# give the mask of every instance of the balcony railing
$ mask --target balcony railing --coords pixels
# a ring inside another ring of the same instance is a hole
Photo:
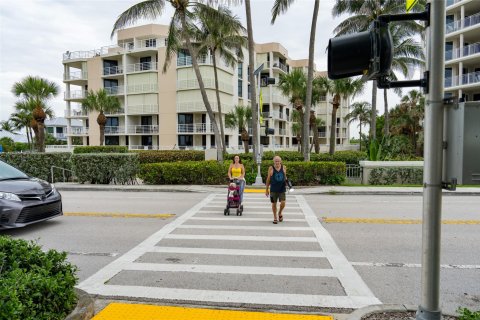
[[[453,50],[449,50],[445,52],[445,59],[446,61],[455,59],[468,56],[473,55],[480,53],[480,43],[476,43],[469,45],[462,48],[457,48]]]
[[[445,88],[458,86],[471,84],[480,83],[480,72],[474,72],[470,73],[464,74],[460,77],[456,76],[445,78]]]
[[[71,110],[70,116],[73,117],[87,117],[88,115],[85,111],[81,110]]]
[[[120,115],[125,114],[125,110],[122,108],[118,109],[117,111],[111,112],[106,112],[103,114],[108,115]]]
[[[213,129],[213,125],[207,126],[207,124],[205,123],[196,123],[192,124],[178,124],[177,127],[177,131],[180,133],[210,133],[214,132]]]
[[[129,150],[159,150],[160,148],[159,146],[153,145],[130,145],[129,148]],[[166,147],[166,150],[173,149],[170,147]]]
[[[119,95],[124,94],[124,86],[122,85],[123,86],[118,86],[106,87],[104,88],[108,95]]]
[[[126,69],[127,73],[139,72],[144,71],[157,70],[157,63],[155,62],[141,62],[143,63],[139,63],[131,64],[127,65]]]
[[[63,54],[63,60],[70,60],[83,59],[87,59],[92,58],[96,56],[100,56],[108,53],[109,49],[109,48],[116,47],[118,46],[106,46],[99,49],[90,50],[86,51],[78,51],[72,52],[68,51]]]
[[[446,34],[450,33],[466,28],[479,24],[480,24],[480,13],[477,13],[477,14],[467,17],[463,19],[451,22],[446,25]]]
[[[64,81],[75,80],[86,80],[87,78],[87,71],[83,71],[79,70],[79,71],[64,73]]]
[[[74,135],[88,135],[89,128],[85,127],[71,127],[69,131],[67,128],[67,134]]]
[[[288,73],[288,69],[286,65],[280,62],[274,62],[276,61],[272,62],[274,63],[270,62],[271,67],[275,68],[280,69],[286,73]]]
[[[138,134],[150,134],[157,133],[159,132],[159,128],[158,125],[131,125],[127,127],[127,133]]]
[[[191,56],[183,56],[181,57],[177,57],[177,66],[190,66],[192,65],[192,61]],[[212,62],[210,58],[206,55],[203,55],[197,58],[198,65],[199,64],[212,64]]]
[[[63,54],[63,61],[70,60],[83,59],[87,59],[108,54],[115,53],[115,52],[119,54],[125,51],[130,51],[147,48],[152,49],[165,46],[165,42],[164,39],[157,39],[138,39],[134,42],[128,42],[118,45],[104,46],[99,49],[88,50],[84,51],[76,51],[72,52],[68,51]]]
[[[178,90],[199,89],[199,85],[197,79],[191,79],[187,80],[178,80],[177,83],[177,88]],[[233,86],[229,83],[223,81],[219,81],[219,89],[222,91],[232,94],[233,92]],[[214,78],[208,78],[204,77],[203,80],[205,87],[206,88],[211,89],[215,89],[215,83]]]
[[[282,128],[280,128],[279,131],[279,135],[286,135],[286,129]]]
[[[67,99],[83,99],[86,97],[87,93],[87,91],[85,90],[72,90],[74,91],[65,92],[64,94],[64,98]]]
[[[112,75],[123,74],[123,66],[113,66],[111,67],[104,67],[103,70],[103,75]]]
[[[156,105],[140,105],[128,106],[128,114],[147,114],[158,113],[158,105],[154,104]]]
[[[157,92],[158,90],[158,85],[156,84],[138,84],[136,85],[128,85],[127,88],[127,93],[130,94],[148,93],[153,92]]]
[[[124,134],[125,132],[125,127],[121,126],[105,126],[105,132],[104,130],[105,135],[111,135],[120,134]]]

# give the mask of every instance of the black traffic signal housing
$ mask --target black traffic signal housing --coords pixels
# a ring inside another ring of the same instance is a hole
[[[275,84],[275,78],[267,77],[262,77],[261,80],[261,85],[262,87],[266,87],[266,86]]]
[[[265,135],[274,135],[274,130],[275,132],[274,128],[265,127]]]
[[[365,80],[369,80],[388,75],[390,71],[393,57],[393,43],[387,22],[377,20],[372,23],[368,31],[336,37],[329,40],[328,53],[328,77],[331,79],[340,79],[359,75],[363,75]]]

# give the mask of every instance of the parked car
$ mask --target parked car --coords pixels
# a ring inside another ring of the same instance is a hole
[[[55,189],[54,185],[40,179],[34,178],[11,166],[0,160],[0,229],[22,227],[34,223],[46,220],[63,215],[62,208],[62,202],[60,193]]]

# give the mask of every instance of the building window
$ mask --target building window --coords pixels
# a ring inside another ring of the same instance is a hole
[[[118,80],[114,79],[104,79],[104,87],[107,93],[110,94],[117,94],[118,92]]]
[[[177,66],[185,66],[190,65],[192,64],[191,57],[188,51],[189,50],[181,49],[180,49],[177,54]]]
[[[182,147],[193,146],[193,136],[191,135],[179,135],[178,138],[178,144],[180,148]]]
[[[142,136],[141,139],[142,143],[142,146],[152,146],[153,139],[152,136]]]
[[[453,59],[453,42],[449,41],[450,42],[445,42],[445,60],[449,60]]]
[[[105,125],[105,126],[112,127],[118,127],[119,125],[119,118],[117,117],[107,117],[107,121]]]
[[[145,40],[145,46],[148,47],[156,47],[156,39],[149,39]]]
[[[47,127],[47,133],[52,134],[54,133],[54,128],[52,127]]]
[[[119,145],[119,136],[105,136],[105,145]]]
[[[243,97],[243,62],[240,62],[239,61],[237,70],[238,74],[238,95],[239,97]]]
[[[103,63],[103,73],[104,75],[108,75],[120,73],[120,69],[118,67],[118,61],[114,60],[104,60]]]
[[[150,70],[151,68],[151,57],[141,57],[140,60],[140,70]]]
[[[452,68],[445,68],[445,87],[451,87],[453,85],[452,78]]]

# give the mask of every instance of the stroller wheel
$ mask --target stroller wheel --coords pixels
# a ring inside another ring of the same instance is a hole
[[[224,215],[228,215],[227,214],[228,209],[224,209]]]
[[[227,209],[227,215],[230,215],[230,209]]]
[[[241,215],[241,212],[239,208],[237,208],[236,213],[237,216]]]
[[[240,209],[243,213],[243,205],[244,204],[240,205]]]

